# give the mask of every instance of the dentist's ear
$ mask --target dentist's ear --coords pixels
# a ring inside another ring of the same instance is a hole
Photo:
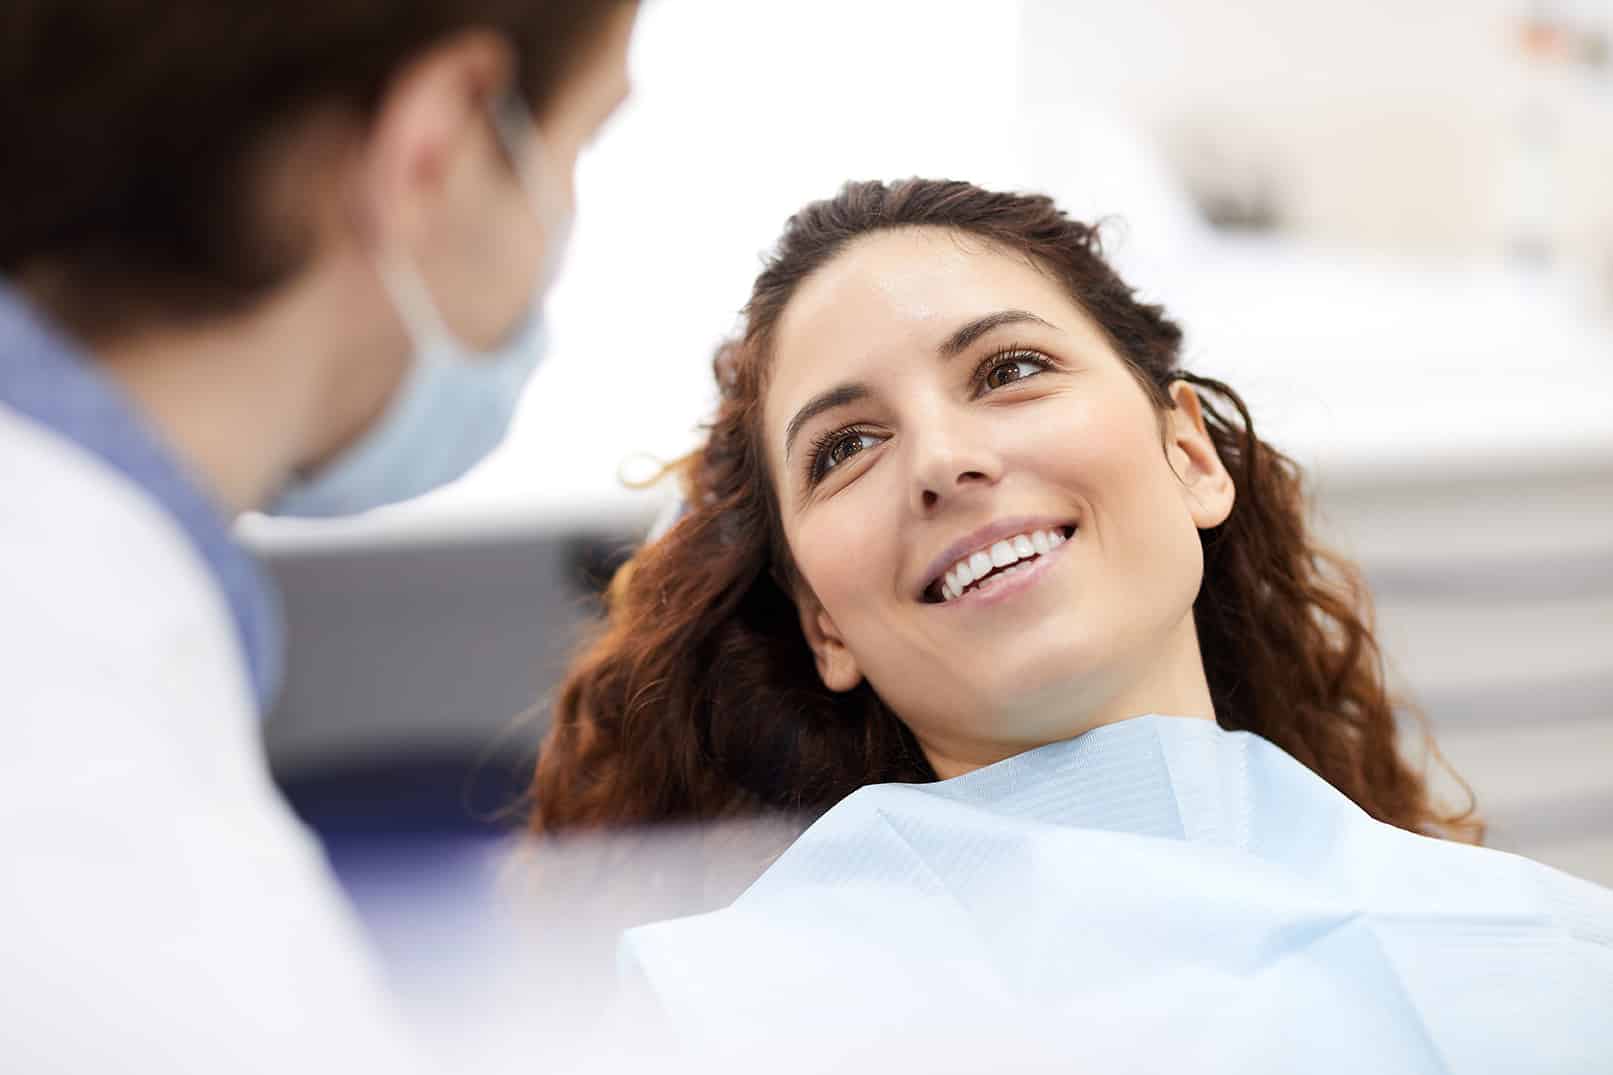
[[[797,588],[795,599],[803,633],[814,654],[819,677],[828,689],[839,693],[851,690],[862,682],[863,676],[858,663],[847,646],[832,619],[815,597],[802,586]]]
[[[1167,455],[1181,483],[1186,506],[1196,526],[1202,530],[1220,525],[1229,516],[1235,501],[1236,491],[1233,481],[1217,451],[1205,423],[1199,396],[1190,383],[1178,379],[1170,385],[1169,394],[1175,406],[1167,415]]]
[[[497,174],[503,163],[485,144],[493,137],[482,119],[492,101],[513,79],[517,61],[512,46],[499,35],[485,30],[468,30],[451,36],[424,52],[389,81],[364,140],[355,196],[357,214],[366,238],[394,249],[408,250],[441,221],[455,194],[454,178],[462,174]]]

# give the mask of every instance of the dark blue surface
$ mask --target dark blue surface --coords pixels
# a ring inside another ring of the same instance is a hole
[[[283,793],[299,816],[318,833],[333,854],[389,844],[501,838],[522,824],[524,798],[532,770],[530,763],[448,758],[429,758],[283,776],[279,781]]]

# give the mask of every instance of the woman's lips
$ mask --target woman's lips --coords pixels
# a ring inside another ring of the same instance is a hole
[[[999,560],[997,546],[1035,536],[1038,531],[1045,537],[1061,533],[1066,539],[1077,525],[1075,521],[1039,516],[1013,516],[1001,518],[961,536],[933,559],[926,573],[927,580],[915,596],[921,601],[936,602],[960,592],[961,588],[982,577],[995,566],[1005,567],[1022,557],[1011,553]],[[972,565],[966,572],[962,566],[966,560]],[[1044,546],[1038,545],[1035,552],[1047,551]],[[953,592],[945,592],[949,585]]]
[[[1059,562],[1080,531],[1074,528],[1072,533],[1064,542],[1032,559],[1019,561],[994,573],[966,589],[961,595],[944,601],[931,603],[943,608],[983,607],[1007,601],[1035,585]]]

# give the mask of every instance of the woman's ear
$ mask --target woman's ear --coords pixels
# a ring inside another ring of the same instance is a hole
[[[797,590],[795,602],[798,609],[803,633],[814,654],[819,677],[828,689],[838,692],[850,691],[861,683],[863,678],[859,665],[844,641],[832,619],[813,594],[801,585]]]
[[[1210,529],[1224,522],[1232,510],[1236,493],[1233,481],[1217,451],[1205,423],[1198,394],[1190,383],[1179,380],[1172,383],[1168,391],[1175,406],[1168,414],[1167,455],[1181,483],[1188,510],[1198,529]]]

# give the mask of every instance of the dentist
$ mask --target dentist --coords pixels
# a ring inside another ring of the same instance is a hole
[[[0,811],[0,1070],[209,1072],[413,1069],[414,1061],[320,850],[277,796],[260,750],[258,719],[276,693],[283,647],[275,597],[229,527],[242,510],[336,516],[410,498],[460,475],[496,445],[542,346],[541,299],[559,264],[572,209],[575,157],[626,95],[626,49],[638,6],[631,0],[296,0],[268,5],[231,0],[9,0],[0,11],[0,111],[8,141],[0,181]]]

